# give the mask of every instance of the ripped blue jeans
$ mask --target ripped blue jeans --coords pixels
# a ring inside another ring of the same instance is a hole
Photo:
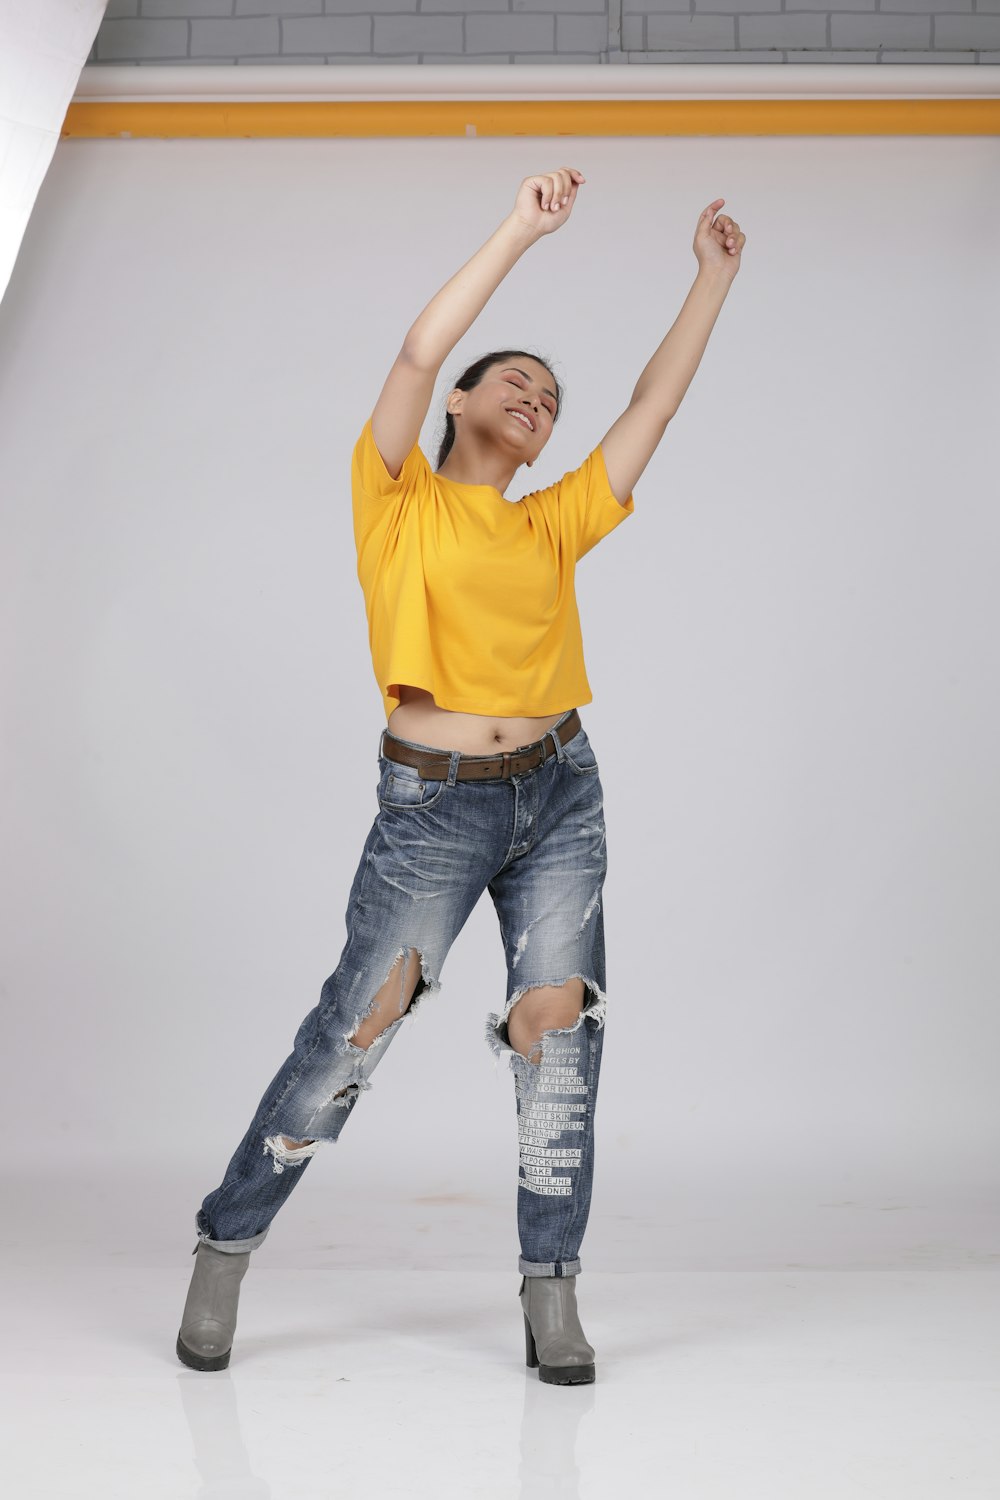
[[[497,1059],[507,1056],[514,1076],[518,1126],[517,1218],[520,1244],[519,1271],[526,1276],[570,1276],[581,1271],[579,1252],[589,1215],[594,1161],[594,1117],[606,1010],[603,888],[607,863],[602,791],[596,757],[583,728],[563,745],[558,732],[571,710],[547,733],[556,753],[523,775],[457,780],[461,751],[451,751],[447,779],[429,781],[413,768],[379,754],[378,813],[368,835],[352,885],[346,915],[347,940],[336,969],[322,987],[319,1003],[301,1022],[290,1052],[261,1098],[245,1136],[230,1160],[221,1185],[207,1195],[195,1217],[198,1236],[219,1250],[238,1253],[261,1245],[273,1219],[322,1145],[336,1141],[404,1020],[415,1017],[422,995],[439,989],[445,956],[486,888],[497,910],[507,966],[507,998],[502,1013],[489,1013],[485,1038]],[[510,1045],[506,1018],[520,996],[533,987],[562,984],[574,975],[585,982],[583,1010],[573,1026],[545,1031],[530,1061]],[[400,958],[400,1014],[364,1049],[351,1040]],[[402,981],[412,949],[420,953],[420,975],[407,1010]],[[403,740],[416,750],[434,748]]]

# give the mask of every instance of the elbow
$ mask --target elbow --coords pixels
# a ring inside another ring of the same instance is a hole
[[[674,400],[665,393],[652,390],[643,391],[638,389],[633,394],[630,405],[641,405],[646,408],[656,408],[661,420],[665,424],[669,422],[676,413],[680,400]]]
[[[443,363],[443,357],[432,355],[420,345],[419,341],[408,335],[401,348],[399,357],[404,360],[414,368],[425,373],[437,374]]]

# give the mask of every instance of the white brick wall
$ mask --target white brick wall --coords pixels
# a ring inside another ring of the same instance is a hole
[[[289,62],[374,63],[701,62],[1000,63],[1000,0],[846,0],[842,8],[823,0],[367,0],[192,0],[110,0],[88,63]]]

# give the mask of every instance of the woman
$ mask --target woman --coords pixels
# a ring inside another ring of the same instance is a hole
[[[374,668],[388,718],[379,747],[378,809],[351,888],[344,953],[265,1093],[222,1181],[196,1212],[196,1261],[176,1345],[179,1358],[195,1370],[220,1370],[229,1364],[240,1286],[252,1252],[322,1144],[335,1142],[402,1021],[425,991],[438,990],[444,957],[485,889],[497,908],[508,966],[507,1004],[487,1020],[487,1041],[514,1072],[519,1131],[518,1232],[527,1364],[549,1383],[593,1382],[596,1357],[580,1326],[576,1298],[579,1252],[590,1209],[596,1099],[606,1006],[602,892],[607,865],[601,782],[577,706],[590,702],[573,581],[575,562],[634,511],[632,491],[690,383],[740,260],[745,237],[734,220],[713,218],[722,198],[703,211],[694,239],[699,274],[677,321],[641,375],[629,406],[579,468],[513,504],[504,495],[519,468],[538,459],[561,412],[562,391],[548,364],[521,350],[492,351],[465,371],[447,397],[445,436],[434,472],[417,444],[441,364],[527,247],[567,222],[584,177],[576,168],[525,178],[509,217],[428,305],[410,330],[352,456],[353,522]]]

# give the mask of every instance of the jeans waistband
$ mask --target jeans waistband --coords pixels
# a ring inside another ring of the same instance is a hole
[[[391,760],[414,767],[429,780],[447,780],[451,785],[456,780],[476,780],[508,779],[513,775],[525,774],[559,753],[559,747],[569,742],[581,729],[579,710],[573,707],[540,739],[514,751],[485,755],[471,755],[463,752],[421,748],[396,736],[387,728],[382,731],[379,755]]]

